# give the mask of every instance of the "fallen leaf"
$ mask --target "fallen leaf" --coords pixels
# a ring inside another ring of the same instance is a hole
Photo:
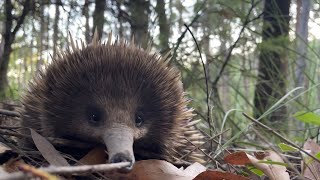
[[[204,172],[203,172],[194,178],[194,180],[211,180],[209,179],[216,180],[249,180],[249,179],[243,176],[238,175],[231,173],[218,171],[208,170]]]
[[[313,180],[320,179],[320,163],[314,160],[307,156],[303,156],[303,159],[301,169],[302,173],[304,176],[305,177]],[[304,150],[309,152],[310,154],[315,155],[319,153],[320,151],[320,147],[314,140],[310,139],[308,139],[305,143],[303,147]]]
[[[241,151],[242,152],[236,152],[228,155],[224,157],[224,161],[230,164],[237,165],[246,165],[251,163],[251,162],[247,156],[247,154],[246,153]]]
[[[60,153],[56,150],[52,144],[42,136],[32,129],[30,129],[31,135],[34,142],[37,148],[45,159],[52,165],[57,166],[70,166],[66,159],[62,157]]]
[[[90,151],[83,157],[79,160],[79,162],[74,165],[79,165],[83,164],[86,165],[103,164],[107,162],[107,155],[105,151],[105,148],[101,146],[98,146]]]
[[[206,171],[206,167],[202,165],[201,164],[196,162],[197,163],[194,163],[189,166],[184,170],[183,169],[183,173],[187,176],[196,176],[201,173],[205,171]]]
[[[247,155],[253,165],[257,168],[263,171],[265,175],[267,175],[270,179],[271,180],[289,180],[290,178],[289,174],[285,171],[287,170],[285,166],[284,166],[280,164],[284,164],[283,160],[282,159],[278,154],[273,151],[266,151],[264,161],[262,161],[248,154]]]

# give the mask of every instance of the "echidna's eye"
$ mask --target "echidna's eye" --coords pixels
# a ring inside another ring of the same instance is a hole
[[[100,117],[99,114],[95,113],[96,114],[91,114],[90,119],[90,121],[95,122],[99,122],[100,121]]]
[[[143,123],[144,120],[143,119],[142,115],[137,113],[135,117],[135,123],[136,127],[141,127]]]
[[[94,125],[99,125],[101,123],[102,119],[102,113],[99,109],[90,107],[91,108],[88,108],[87,112],[88,116],[88,120],[89,124]]]

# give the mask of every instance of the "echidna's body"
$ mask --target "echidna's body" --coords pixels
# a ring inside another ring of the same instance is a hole
[[[132,41],[129,45],[123,41],[111,42],[111,35],[107,42],[101,44],[95,36],[92,43],[87,46],[77,47],[71,39],[71,47],[65,52],[56,54],[51,64],[32,81],[27,94],[23,98],[24,108],[22,112],[23,125],[35,129],[46,137],[74,138],[94,142],[102,142],[106,145],[109,152],[109,160],[113,162],[126,161],[134,162],[133,150],[137,157],[144,159],[153,158],[174,161],[194,148],[185,138],[189,138],[193,142],[201,141],[201,136],[191,124],[192,110],[187,108],[188,101],[185,97],[179,73],[172,67],[167,64],[167,59],[156,55],[151,55],[147,52],[135,46]],[[201,155],[192,152],[186,159],[201,157]]]

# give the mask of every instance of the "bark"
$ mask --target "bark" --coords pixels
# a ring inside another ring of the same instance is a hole
[[[104,13],[106,6],[106,0],[95,0],[95,8],[93,16],[93,32],[97,29],[99,37],[101,38],[103,33],[103,28],[105,20]]]
[[[304,86],[305,77],[304,74],[305,74],[306,62],[308,38],[308,26],[309,14],[311,5],[311,1],[309,0],[298,0],[297,3],[297,15],[296,34],[297,52],[296,69],[295,73],[296,81],[296,86]]]
[[[31,0],[25,0],[24,4],[23,5],[23,9],[21,15],[17,18],[15,18],[14,18],[12,13],[14,9],[13,5],[11,1],[12,0],[6,0],[4,5],[5,7],[5,17],[6,15],[4,26],[5,24],[5,27],[3,37],[4,37],[3,48],[2,54],[0,54],[0,99],[5,97],[5,92],[8,85],[7,72],[10,58],[10,54],[12,50],[11,46],[14,41],[17,32],[20,28],[24,21],[24,20],[30,9]],[[17,20],[14,24],[15,19]],[[12,25],[15,24],[15,26]]]
[[[287,68],[286,57],[286,53],[285,48],[282,49],[282,51],[271,49],[275,46],[280,47],[287,47],[287,43],[286,38],[288,38],[289,22],[289,16],[290,0],[266,0],[264,7],[263,23],[262,38],[262,44],[267,45],[267,48],[261,47],[260,52],[259,58],[258,77],[255,92],[254,103],[255,107],[254,116],[257,118],[269,108],[278,100],[284,95],[286,91],[286,87],[285,80]],[[274,121],[281,120],[286,114],[286,107],[278,108],[278,109],[270,115],[269,120]]]
[[[85,0],[85,2],[83,6],[83,15],[84,15],[86,20],[85,23],[85,38],[86,42],[88,42],[89,44],[91,37],[90,39],[90,34],[89,19],[89,0]]]
[[[59,38],[59,32],[58,27],[60,16],[60,9],[59,11],[60,5],[58,4],[61,4],[61,0],[57,0],[57,2],[55,6],[55,15],[53,29],[54,33],[53,31],[53,56],[57,55],[56,54],[56,50]]]
[[[138,0],[134,1],[128,1],[128,3],[130,14],[130,20],[131,32],[134,36],[138,44],[145,48],[147,47],[148,33],[148,26],[149,10],[149,6],[150,2],[147,0]]]
[[[123,37],[123,14],[122,16],[123,12],[121,9],[122,2],[116,1],[116,5],[118,13],[117,14],[117,18],[119,26],[118,29],[119,27],[119,36],[122,37]]]
[[[155,9],[158,15],[158,20],[160,31],[159,39],[160,41],[160,46],[162,50],[166,50],[169,49],[169,37],[170,29],[169,27],[167,18],[165,10],[165,4],[164,0],[157,0],[157,4]]]
[[[43,58],[44,44],[43,42],[45,37],[44,32],[45,34],[45,16],[44,11],[45,5],[44,1],[41,1],[40,4],[40,37],[38,39],[38,44],[37,42],[38,48],[38,54],[39,54],[36,66],[36,71],[38,72],[43,64]]]

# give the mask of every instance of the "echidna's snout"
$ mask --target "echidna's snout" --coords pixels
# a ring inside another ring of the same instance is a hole
[[[135,161],[135,159],[133,151],[133,132],[127,127],[117,127],[119,128],[114,128],[108,129],[104,135],[103,139],[107,148],[109,157],[109,162],[111,163],[126,162],[131,162],[130,166],[125,169],[127,170],[131,170]]]

